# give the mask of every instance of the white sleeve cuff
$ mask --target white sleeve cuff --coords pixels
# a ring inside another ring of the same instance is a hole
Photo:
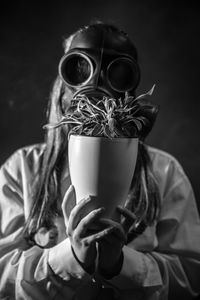
[[[151,257],[141,252],[135,250],[127,246],[124,246],[123,249],[124,256],[124,260],[120,274],[114,277],[110,280],[108,280],[110,283],[120,288],[125,289],[144,287],[149,287],[162,285],[162,280],[160,272],[157,264],[155,260]]]
[[[69,280],[72,277],[78,279],[87,279],[91,278],[89,274],[85,272],[81,266],[79,264],[74,257],[73,253],[72,253],[70,240],[68,238],[63,241],[54,247],[49,249],[48,262],[54,273],[58,275],[65,280]]]

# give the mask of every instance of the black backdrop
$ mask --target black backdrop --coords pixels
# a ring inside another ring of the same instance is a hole
[[[92,19],[100,19],[104,21],[112,21],[128,32],[138,48],[142,77],[138,92],[139,93],[149,90],[155,82],[156,86],[152,99],[160,106],[160,112],[155,126],[147,140],[149,144],[167,151],[174,155],[182,164],[193,185],[199,208],[200,206],[200,188],[199,181],[200,159],[200,145],[199,130],[200,126],[199,81],[200,59],[200,31],[199,10],[195,1],[180,1],[104,0],[42,1],[29,1],[23,2],[19,0],[9,5],[1,1],[0,16],[0,136],[0,164],[4,161],[13,151],[22,146],[42,141],[43,137],[42,126],[45,122],[45,110],[52,84],[57,72],[57,65],[62,53],[62,39]]]

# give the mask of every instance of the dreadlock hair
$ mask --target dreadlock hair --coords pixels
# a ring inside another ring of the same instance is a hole
[[[34,199],[32,209],[24,227],[24,237],[30,243],[34,243],[33,237],[39,228],[43,226],[49,229],[53,226],[53,221],[55,214],[59,210],[57,206],[59,197],[61,197],[60,192],[59,183],[63,165],[66,158],[67,148],[68,143],[67,138],[67,128],[58,127],[53,130],[47,130],[45,137],[45,147],[39,171],[33,182],[32,197]],[[140,140],[136,167],[130,189],[130,193],[126,205],[131,211],[135,213],[137,219],[136,221],[137,227],[132,226],[128,236],[128,241],[130,241],[144,230],[147,226],[152,224],[158,216],[160,199],[157,184],[152,171],[151,162],[147,148],[142,140]],[[66,110],[70,106],[69,91],[62,81],[60,77],[57,77],[54,83],[49,102],[47,112],[47,119],[48,123],[58,123]],[[132,45],[133,56],[137,61],[137,52],[135,47],[129,39],[127,34],[111,24],[106,24],[98,21],[80,29],[65,40],[63,44],[65,53],[68,51],[74,37],[80,32],[92,27],[96,30],[102,30],[120,34],[126,37]],[[151,130],[157,113],[157,109],[153,107],[152,121],[149,127],[149,131]]]
[[[58,183],[60,174],[59,169],[63,162],[63,157],[62,155],[67,146],[67,140],[63,128],[56,128],[58,129],[46,131],[45,140],[45,147],[41,163],[39,167],[39,170],[34,179],[32,186],[32,199],[34,199],[33,206],[30,212],[30,214],[24,228],[25,239],[26,238],[31,240],[35,232],[42,226],[49,228],[52,226],[52,215],[57,209],[56,205],[59,197],[59,188]],[[47,112],[47,116],[48,122],[58,122],[62,115],[62,107],[61,103],[65,90],[61,79],[57,77],[54,84],[48,106]]]
[[[131,184],[129,195],[125,204],[128,209],[134,213],[136,217],[136,221],[129,230],[127,239],[127,243],[128,243],[142,233],[146,228],[148,226],[152,225],[158,217],[160,212],[160,195],[157,182],[152,170],[152,165],[148,149],[144,142],[139,141],[138,152],[137,160],[134,175]]]

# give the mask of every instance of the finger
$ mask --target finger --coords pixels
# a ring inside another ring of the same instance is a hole
[[[105,208],[101,207],[103,208],[99,208],[92,211],[86,216],[81,220],[77,226],[76,231],[76,235],[82,238],[87,231],[91,224],[95,222],[102,214],[105,210]]]
[[[133,220],[134,222],[136,219],[136,215],[128,209],[124,207],[122,208],[121,206],[117,206],[117,210],[124,216],[128,218]]]
[[[64,218],[65,225],[67,228],[67,223],[72,209],[73,209],[76,204],[75,190],[73,186],[74,185],[70,185],[70,186],[66,192],[63,199],[62,204],[62,210]]]
[[[82,210],[86,208],[85,207],[88,203],[92,201],[92,197],[89,196],[88,198],[85,198],[80,201],[72,210],[69,217],[67,228],[68,235],[70,235],[73,230],[77,227],[77,225],[82,218],[81,215]]]
[[[97,242],[106,237],[114,231],[114,228],[113,227],[109,227],[95,234],[85,238],[84,241],[85,246],[89,245],[95,242]]]
[[[136,220],[136,215],[128,209],[127,208],[123,208],[119,206],[118,205],[117,209],[124,218],[121,222],[121,224],[126,234],[127,234],[130,228]]]
[[[117,238],[123,241],[127,240],[126,239],[126,236],[123,228],[122,225],[117,222],[114,221],[110,219],[104,218],[100,218],[98,222],[99,222],[105,225],[109,225],[110,227],[112,226],[114,228],[113,233]]]

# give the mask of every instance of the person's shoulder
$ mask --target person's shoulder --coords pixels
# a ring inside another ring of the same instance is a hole
[[[45,144],[43,143],[37,143],[39,144],[28,145],[20,148],[14,151],[7,159],[1,167],[1,168],[14,169],[20,169],[24,163],[25,162],[29,165],[39,165],[45,149]]]
[[[166,195],[175,188],[183,185],[188,187],[188,190],[191,189],[191,186],[188,178],[184,171],[182,166],[175,156],[169,153],[160,149],[155,148],[150,146],[147,147],[151,160],[152,166],[152,170],[159,187],[161,198],[161,199],[165,199]]]
[[[43,155],[46,145],[43,143],[36,143],[38,144],[28,145],[20,148],[15,151],[14,155],[17,154],[15,155],[19,154],[22,155],[27,158],[32,157],[38,158],[42,155]]]
[[[173,155],[168,152],[165,151],[148,145],[147,148],[149,153],[152,160],[160,159],[161,160],[177,162],[178,164],[178,161]]]
[[[178,175],[181,177],[186,177],[185,172],[181,164],[177,158],[170,153],[166,151],[150,146],[147,147],[147,148],[151,158],[152,164],[153,169],[156,174],[161,174],[162,176],[166,175],[167,176],[171,176],[174,174]]]

